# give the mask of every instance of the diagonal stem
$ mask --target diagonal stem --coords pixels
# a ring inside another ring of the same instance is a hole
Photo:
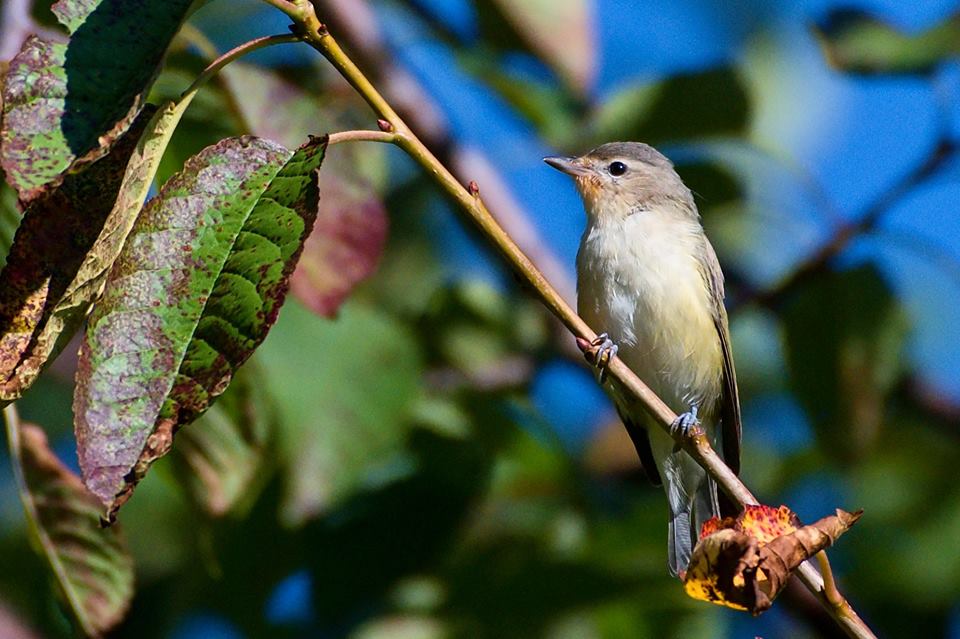
[[[465,216],[478,227],[485,237],[532,290],[533,294],[577,337],[592,342],[597,335],[564,300],[503,229],[489,211],[475,190],[465,188],[419,139],[342,49],[319,20],[309,0],[294,0],[295,8],[281,8],[295,23],[294,29],[304,41],[321,53],[359,93],[377,115],[392,126],[396,144],[415,160],[460,207]],[[670,427],[677,415],[618,358],[613,357],[606,371],[643,405],[644,409],[710,474],[731,498],[741,505],[758,503],[757,499],[715,452],[702,432],[691,437],[672,432]],[[844,600],[842,605],[835,605],[826,599],[822,577],[808,562],[797,569],[797,575],[851,637],[874,638],[873,634]],[[276,6],[279,0],[267,0]]]

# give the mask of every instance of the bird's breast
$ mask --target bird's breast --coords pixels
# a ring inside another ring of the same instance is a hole
[[[638,212],[615,224],[591,224],[584,234],[578,256],[578,310],[594,330],[607,332],[620,347],[619,356],[676,412],[686,411],[691,403],[697,403],[704,412],[712,412],[720,390],[722,371],[722,354],[714,318],[714,308],[696,252],[702,249],[702,228],[694,221],[663,220],[651,212]]]

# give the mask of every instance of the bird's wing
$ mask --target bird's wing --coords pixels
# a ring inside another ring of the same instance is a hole
[[[648,430],[631,416],[629,411],[621,407],[621,402],[616,402],[618,413],[635,447],[645,474],[651,483],[658,486],[662,483],[651,447]]]
[[[738,391],[726,310],[723,303],[724,295],[723,275],[714,250],[708,239],[704,236],[705,251],[701,251],[702,271],[712,294],[713,316],[718,335],[720,340],[723,359],[723,395],[721,399],[720,414],[722,430],[722,450],[725,463],[737,474],[740,469],[741,419]]]

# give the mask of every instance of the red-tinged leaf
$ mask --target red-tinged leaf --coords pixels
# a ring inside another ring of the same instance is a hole
[[[30,201],[59,184],[68,168],[76,162],[86,163],[102,157],[131,124],[143,105],[143,99],[157,72],[165,51],[189,8],[192,0],[60,0],[52,10],[72,34],[66,44],[35,36],[28,38],[17,55],[10,62],[3,88],[3,121],[0,130],[0,161],[8,180],[17,190],[22,200]]]
[[[86,489],[79,478],[62,464],[50,450],[43,430],[36,426],[19,422],[11,405],[5,411],[7,432],[23,504],[40,552],[48,562],[68,608],[85,635],[98,638],[122,620],[132,599],[134,578],[133,562],[120,528],[103,529],[100,524],[101,506],[99,500]]]
[[[322,110],[318,100],[294,84],[284,79],[274,71],[241,62],[235,62],[224,68],[221,74],[225,89],[232,95],[237,111],[251,134],[276,141],[287,146],[297,144],[317,129],[317,122],[329,122],[328,114]],[[284,117],[276,117],[277,112],[282,112]]]
[[[820,551],[831,545],[859,519],[861,512],[850,513],[837,509],[836,514],[822,519],[808,526],[802,526],[794,513],[784,505],[779,508],[759,505],[747,507],[737,518],[712,519],[705,523],[683,579],[685,590],[690,597],[757,615],[770,608],[793,572],[799,565]]]
[[[357,284],[372,274],[378,263],[386,241],[388,219],[384,205],[371,191],[369,187],[338,175],[325,175],[320,178],[323,197],[314,230],[304,245],[304,253],[291,280],[291,292],[309,308],[324,317],[333,317],[342,303]]]
[[[233,373],[262,341],[279,312],[291,274],[318,210],[317,171],[326,149],[326,138],[315,138],[293,153],[273,142],[246,136],[224,140],[194,156],[144,209],[111,272],[101,300],[90,317],[81,353],[74,402],[78,450],[85,483],[102,499],[111,518],[155,460],[169,451],[175,431],[201,414],[228,385]]]
[[[556,70],[563,79],[577,92],[586,93],[593,81],[596,71],[596,37],[592,13],[593,4],[587,0],[492,0],[517,32],[537,54]]]

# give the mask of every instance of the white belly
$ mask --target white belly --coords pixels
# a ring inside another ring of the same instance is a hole
[[[619,347],[619,357],[677,413],[688,411],[692,404],[698,404],[702,421],[712,421],[721,387],[722,355],[708,290],[694,251],[699,250],[702,230],[697,222],[666,224],[649,212],[639,212],[608,226],[593,224],[585,232],[578,257],[578,311],[596,331],[607,332]]]

